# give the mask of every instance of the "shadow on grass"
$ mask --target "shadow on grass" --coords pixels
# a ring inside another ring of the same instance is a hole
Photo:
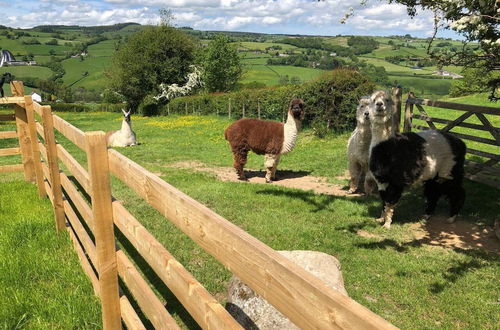
[[[282,170],[278,170],[276,174],[276,180],[274,181],[278,181],[288,179],[294,179],[308,176],[311,172],[309,171],[302,171]],[[245,170],[244,172],[247,179],[253,178],[256,177],[265,178],[266,172],[265,170],[261,171],[255,170]]]

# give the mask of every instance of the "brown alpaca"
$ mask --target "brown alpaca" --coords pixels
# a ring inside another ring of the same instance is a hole
[[[243,168],[247,161],[247,155],[250,150],[260,155],[265,155],[266,181],[268,183],[275,179],[275,175],[280,156],[289,152],[293,149],[304,115],[304,102],[300,99],[293,99],[290,104],[288,112],[287,122],[285,124],[277,122],[246,118],[238,120],[227,128],[224,133],[226,140],[230,143],[234,158],[234,166],[240,180],[246,180]]]

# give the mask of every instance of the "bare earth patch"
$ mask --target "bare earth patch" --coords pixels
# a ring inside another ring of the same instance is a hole
[[[322,194],[338,196],[361,196],[358,194],[350,194],[340,185],[328,183],[326,177],[322,177],[310,176],[306,171],[282,171],[278,170],[277,174],[277,180],[270,184],[292,188],[307,190],[311,190],[318,194]],[[227,167],[208,167],[204,164],[198,161],[184,161],[171,164],[170,167],[190,169],[196,171],[214,174],[218,179],[222,181],[238,182],[247,183],[238,179],[237,174],[233,168]],[[249,169],[244,171],[249,183],[265,184],[265,172],[263,171]]]
[[[414,243],[423,244],[445,248],[476,249],[480,249],[500,254],[500,240],[495,236],[494,229],[489,226],[480,226],[470,222],[459,220],[452,224],[446,223],[444,216],[436,215],[424,223],[415,223],[411,227]],[[305,190],[311,190],[318,194],[338,196],[360,197],[360,194],[350,194],[341,185],[328,183],[326,177],[309,176],[308,172],[296,171],[277,171],[277,180],[270,184]],[[184,161],[169,165],[169,167],[188,169],[195,171],[214,174],[220,181],[241,182],[247,184],[238,179],[234,169],[229,167],[207,167],[204,163],[197,161]],[[249,183],[256,184],[265,184],[265,172],[257,170],[245,170]],[[357,235],[367,238],[383,238],[382,236],[365,230],[358,230]],[[337,179],[346,179],[346,175],[337,177]]]

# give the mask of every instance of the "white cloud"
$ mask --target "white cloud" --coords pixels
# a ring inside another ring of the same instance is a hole
[[[159,21],[159,8],[171,8],[175,18],[174,23],[179,26],[191,26],[196,29],[255,31],[253,32],[317,34],[335,35],[340,33],[345,34],[395,34],[401,31],[418,33],[424,37],[432,28],[432,16],[428,13],[421,13],[413,20],[408,17],[405,5],[389,4],[385,1],[372,0],[365,6],[360,6],[360,0],[326,0],[322,1],[302,0],[128,0],[25,0],[15,9],[9,9],[4,15],[4,24],[17,27],[30,27],[43,24],[52,24],[105,25],[131,21],[143,24],[153,24]],[[344,26],[338,21],[354,6],[354,14]]]

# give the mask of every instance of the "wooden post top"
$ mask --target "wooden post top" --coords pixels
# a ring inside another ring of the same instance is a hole
[[[10,85],[11,87],[11,92],[13,96],[24,96],[24,85],[22,81],[11,81]]]

